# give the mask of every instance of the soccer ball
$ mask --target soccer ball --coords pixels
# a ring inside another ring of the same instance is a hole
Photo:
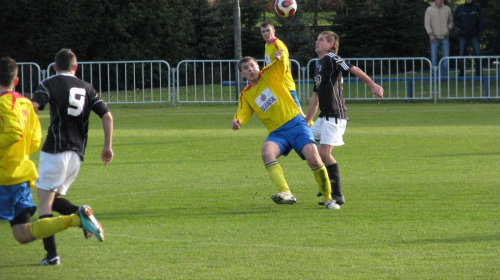
[[[292,16],[296,13],[297,9],[297,4],[295,0],[276,0],[274,6],[276,13],[280,16],[284,17],[288,17]]]

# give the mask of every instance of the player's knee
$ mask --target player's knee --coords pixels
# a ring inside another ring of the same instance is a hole
[[[324,150],[320,150],[320,152],[319,153],[322,161],[327,161],[331,156],[331,152],[329,151]]]
[[[32,241],[32,240],[27,239],[22,237],[19,237],[15,236],[16,241],[17,241],[21,244],[26,244]]]
[[[25,244],[30,242],[34,240],[34,239],[29,231],[29,228],[27,227],[19,226],[16,230],[13,229],[13,233],[15,240],[21,244]]]

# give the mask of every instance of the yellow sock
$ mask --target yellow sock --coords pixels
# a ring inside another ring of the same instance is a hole
[[[331,194],[331,185],[327,170],[324,164],[318,168],[312,170],[314,174],[316,182],[318,183],[319,189],[323,196],[326,200],[331,199],[332,199]]]
[[[57,233],[65,230],[70,227],[75,227],[81,225],[80,217],[76,214],[72,214],[67,216],[62,216],[50,218],[46,218],[38,220],[30,225],[29,228],[30,232],[35,239],[42,239],[53,235]]]
[[[277,161],[272,161],[274,162],[267,163],[265,166],[268,173],[273,184],[278,187],[280,192],[282,192],[291,193],[291,192],[284,177],[283,171],[280,165]]]

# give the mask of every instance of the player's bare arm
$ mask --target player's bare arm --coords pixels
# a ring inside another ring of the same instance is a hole
[[[103,128],[104,132],[104,145],[101,154],[101,158],[106,166],[108,164],[113,160],[114,154],[112,148],[113,125],[113,118],[110,111],[102,117]]]
[[[308,112],[306,117],[305,120],[308,125],[308,126],[312,126],[313,122],[313,118],[315,117],[318,107],[319,103],[317,92],[313,92],[313,94],[310,100],[310,102]]]
[[[359,78],[365,83],[369,86],[372,92],[376,97],[384,99],[383,98],[383,93],[384,91],[382,87],[374,82],[370,77],[365,74],[362,70],[355,66],[352,66],[348,71],[353,74],[357,76]]]

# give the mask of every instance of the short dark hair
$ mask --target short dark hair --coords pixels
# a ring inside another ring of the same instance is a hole
[[[17,76],[18,71],[18,67],[16,61],[13,59],[9,57],[4,57],[0,58],[0,85],[6,87],[11,86],[14,80]]]
[[[70,50],[72,49],[66,49],[64,48],[62,49],[56,53],[55,59],[55,63],[58,71],[68,71],[72,70],[72,67],[77,63],[76,59],[76,55]]]
[[[273,22],[269,21],[265,21],[259,26],[262,28],[266,28],[264,27],[270,26],[274,29],[275,27]]]
[[[249,56],[244,56],[246,57],[241,58],[239,62],[238,63],[238,68],[240,72],[242,71],[241,66],[244,63],[251,61],[255,61],[257,64],[257,62],[254,58]]]

